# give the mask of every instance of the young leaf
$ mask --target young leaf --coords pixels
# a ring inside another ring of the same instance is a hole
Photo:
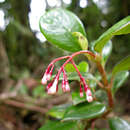
[[[105,105],[98,102],[91,102],[93,103],[85,104],[78,104],[80,105],[70,107],[66,113],[65,114],[63,120],[74,120],[87,119],[91,119],[99,116],[105,112],[106,108],[106,107]]]
[[[104,67],[112,51],[112,42],[110,40],[104,47],[102,51],[102,64]]]
[[[114,118],[110,118],[109,121],[109,125],[111,130],[130,130],[130,125],[124,120],[120,118],[116,117]]]
[[[71,63],[68,63],[65,67],[66,72],[75,72],[76,71],[74,67]]]
[[[79,70],[81,72],[88,72],[89,68],[89,66],[87,62],[83,61],[78,64]]]
[[[49,122],[42,126],[39,130],[79,130],[81,129],[78,129],[77,124],[77,122],[73,122],[71,121],[67,122],[53,121],[49,121]]]
[[[88,72],[89,68],[89,66],[87,62],[85,61],[80,62],[78,65],[76,65],[80,72]],[[68,72],[76,72],[76,71],[74,67],[71,63],[69,63],[65,66],[65,70]]]
[[[79,32],[75,32],[71,34],[74,34],[72,35],[76,37],[78,41],[80,46],[82,49],[83,50],[87,50],[88,48],[88,41],[84,35]]]
[[[115,66],[112,71],[112,75],[114,76],[115,75],[119,72],[121,71],[130,70],[130,55],[128,56],[122,60],[116,65]]]
[[[122,85],[126,80],[128,78],[129,74],[129,72],[127,71],[121,71],[123,72],[119,72],[114,78],[112,90],[112,93],[115,94],[115,93]]]
[[[97,52],[101,52],[106,43],[115,35],[119,35],[126,34],[130,33],[130,16],[129,16],[125,18],[120,21],[116,24],[114,25],[104,33],[95,41],[95,46],[94,48]]]
[[[77,38],[71,33],[75,32],[79,32],[83,35],[86,36],[85,31],[82,23],[76,15],[71,12],[64,9],[58,8],[56,9],[52,9],[54,10],[49,11],[46,13],[41,17],[39,22],[40,28],[41,31],[48,41],[62,49],[73,52],[77,51],[82,50],[81,46],[80,45]]]

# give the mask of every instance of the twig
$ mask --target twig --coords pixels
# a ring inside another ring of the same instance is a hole
[[[11,105],[17,107],[27,109],[34,111],[40,112],[44,114],[49,111],[48,110],[47,108],[42,108],[38,106],[30,105],[23,103],[19,102],[9,99],[8,100],[4,100],[6,101],[2,102],[8,105]]]

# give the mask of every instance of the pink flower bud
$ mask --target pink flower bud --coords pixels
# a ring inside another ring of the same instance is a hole
[[[62,88],[63,92],[66,92],[65,84],[65,80],[63,78],[62,83]]]
[[[52,67],[50,71],[49,72],[48,74],[47,72],[47,77],[46,78],[47,80],[51,80],[49,79],[51,78],[54,67],[54,65],[52,65]]]
[[[48,80],[50,80],[54,66],[55,65],[50,64],[47,68],[41,81],[41,82],[44,86],[46,84]],[[52,67],[50,71],[50,69],[51,65]]]

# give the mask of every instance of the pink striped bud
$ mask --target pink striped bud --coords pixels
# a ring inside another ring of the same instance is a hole
[[[47,84],[47,81],[50,80],[54,66],[55,65],[50,64],[47,68],[45,72],[41,81],[41,82],[43,85]],[[50,69],[51,65],[52,67],[50,71]]]
[[[49,81],[52,75],[53,69],[54,69],[54,65],[52,65],[52,67],[48,74],[47,75],[46,79],[48,80],[46,81]]]
[[[62,88],[64,92],[70,92],[69,82],[68,84],[68,82],[66,73],[64,69],[61,71],[63,71],[63,75]]]

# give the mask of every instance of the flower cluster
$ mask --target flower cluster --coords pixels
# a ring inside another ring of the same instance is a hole
[[[66,57],[61,57],[54,60],[49,64],[44,74],[41,82],[43,85],[47,84],[47,80],[48,82],[51,78],[54,67],[54,63],[58,61],[63,59],[67,59],[66,61],[61,67],[56,75],[51,82],[47,85],[46,89],[47,89],[48,94],[55,94],[58,90],[58,85],[60,74],[63,73],[62,88],[63,92],[68,92],[70,91],[70,87],[68,82],[67,75],[64,68],[67,63],[70,62],[71,62],[74,67],[76,70],[80,78],[80,97],[83,97],[84,95],[82,87],[83,86],[86,96],[86,98],[88,102],[92,102],[93,100],[92,94],[90,89],[88,85],[87,85],[85,80],[84,78],[79,71],[75,63],[72,58],[74,57],[71,56],[64,56]]]

